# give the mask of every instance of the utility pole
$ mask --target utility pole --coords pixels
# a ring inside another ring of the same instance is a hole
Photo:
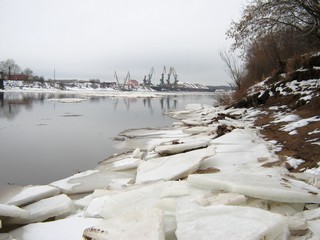
[[[0,71],[0,89],[3,90],[4,90],[4,75],[3,71]]]
[[[54,82],[55,80],[55,67],[54,69]]]

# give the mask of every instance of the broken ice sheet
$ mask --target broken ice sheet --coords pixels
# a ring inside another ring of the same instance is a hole
[[[233,192],[256,198],[260,198],[270,200],[281,202],[292,202],[315,203],[320,203],[320,190],[301,181],[276,176],[260,174],[240,173],[233,172],[231,173],[226,173],[204,174],[203,175],[197,174],[189,175],[188,182],[192,185],[196,187],[208,189],[230,191],[228,192]]]
[[[176,233],[177,239],[191,240],[198,239],[201,235],[201,239],[222,240],[220,239],[237,240],[248,240],[265,239],[272,240],[287,239],[288,231],[287,221],[285,217],[260,209],[248,207],[228,206],[218,205],[220,206],[200,207],[196,210],[177,212],[177,228]]]
[[[73,176],[51,183],[50,185],[60,188],[62,192],[70,194],[79,193],[93,192],[96,188],[103,188],[107,187],[110,182],[111,184],[114,180],[121,179],[130,179],[134,182],[135,173],[123,172],[105,171],[99,170],[87,170],[87,171],[73,175]]]
[[[25,210],[30,214],[25,218],[14,218],[8,219],[7,223],[10,224],[24,224],[44,221],[44,220],[64,214],[69,213],[73,211],[73,204],[71,199],[67,196],[63,194],[41,200],[32,204],[26,206],[21,209]]]
[[[156,138],[174,138],[190,136],[191,135],[183,133],[181,129],[170,129],[166,128],[160,129],[153,129],[149,128],[147,129],[132,129],[126,130],[119,134],[121,136],[129,138],[145,138],[149,139]]]
[[[164,142],[155,147],[155,152],[159,153],[161,155],[170,155],[192,150],[194,149],[203,148],[208,146],[211,139],[211,137],[207,136],[201,136],[197,135],[196,137],[187,137],[173,140],[166,142]]]
[[[190,136],[190,134],[185,133],[180,129],[130,129],[120,133],[120,136],[125,137],[126,139],[114,145],[115,148],[120,149],[135,150],[133,149],[139,148],[144,151],[146,150],[150,151],[156,146],[164,142],[167,142],[171,140],[182,138]]]
[[[234,129],[234,130],[226,134],[211,141],[211,144],[216,147],[215,151],[216,153],[215,155],[204,160],[201,164],[199,168],[200,170],[204,170],[212,168],[219,169],[221,172],[226,171],[237,171],[242,170],[247,171],[250,169],[254,169],[257,171],[276,171],[273,169],[261,168],[261,165],[265,163],[266,161],[271,162],[277,160],[276,156],[268,149],[267,143],[260,139],[255,131],[251,129]],[[266,160],[264,162],[260,162],[261,158]]]
[[[125,213],[106,220],[101,224],[86,229],[83,234],[84,239],[88,239],[103,240],[107,239],[109,240],[128,239],[151,240],[164,240],[164,230],[163,213],[161,210],[154,208],[148,209],[131,209],[126,212]]]
[[[59,194],[60,190],[59,189],[52,186],[45,185],[33,186],[27,186],[5,185],[1,185],[0,188],[1,193],[0,198],[0,203],[4,203],[4,204],[20,206],[35,202],[44,198],[51,197]]]
[[[189,194],[189,189],[188,189],[185,181],[170,181],[166,182],[158,182],[149,184],[139,185],[134,185],[122,191],[115,192],[110,190],[100,197],[94,198],[86,209],[86,214],[89,216],[95,216],[102,217],[106,219],[113,217],[117,215],[122,214],[132,209],[147,209],[155,206],[158,201],[162,198],[185,196],[185,195]]]
[[[29,212],[16,206],[3,204],[0,204],[0,218],[3,217],[16,217],[25,218],[29,217]]]
[[[65,240],[72,240],[81,239],[82,237],[83,230],[91,226],[101,223],[104,220],[95,218],[86,218],[75,216],[71,217],[54,221],[39,223],[35,223],[27,225],[10,232],[13,237],[18,240],[50,240],[58,240],[56,239]]]
[[[207,148],[169,156],[152,159],[147,161],[143,162],[138,166],[136,179],[136,183],[143,183],[162,180],[174,180],[185,177],[189,174],[195,171],[199,168],[200,162],[205,158],[214,155],[214,147],[211,146]]]
[[[87,99],[85,98],[52,98],[47,100],[53,102],[68,103],[78,103],[83,101],[87,101]]]
[[[310,221],[307,222],[310,230],[311,230],[318,240],[319,238],[320,240],[320,219],[316,220]]]

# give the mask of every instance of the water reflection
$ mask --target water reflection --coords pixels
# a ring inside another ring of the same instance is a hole
[[[0,92],[0,118],[13,119],[24,109],[27,110],[32,110],[34,104],[39,102],[42,103],[47,99],[58,98],[77,98],[82,96],[74,94],[65,94],[43,93],[10,93]],[[178,106],[178,100],[179,98],[182,102],[186,102],[186,98],[190,98],[196,102],[203,97],[200,95],[192,95],[192,97],[189,95],[186,96],[182,95],[168,95],[157,98],[149,97],[141,98],[142,100],[143,107],[148,109],[151,115],[154,111],[154,105],[159,104],[160,108],[163,112],[172,110],[176,110]],[[113,99],[113,107],[114,111],[117,111],[119,105],[125,106],[125,110],[130,111],[133,104],[139,103],[139,98],[126,98],[104,97],[90,96],[87,100],[91,103],[98,103],[102,101],[106,98],[110,98]],[[211,97],[214,102],[214,96],[211,96]],[[206,96],[206,98],[210,98],[210,96]]]
[[[33,107],[34,102],[42,102],[47,98],[51,96],[45,93],[10,93],[0,92],[0,118],[13,119],[20,113],[22,109],[28,110],[31,111]]]

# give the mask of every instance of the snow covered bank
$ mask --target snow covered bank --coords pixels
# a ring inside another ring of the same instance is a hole
[[[279,159],[275,152],[277,148],[273,142],[265,141],[253,124],[260,112],[254,109],[231,109],[194,104],[181,111],[166,113],[176,120],[172,129],[131,129],[121,133],[122,143],[118,144],[119,152],[124,145],[128,152],[111,156],[98,164],[95,168],[55,182],[49,186],[37,187],[33,196],[27,189],[32,187],[18,188],[9,187],[5,189],[5,198],[0,198],[0,217],[4,233],[13,223],[25,225],[6,233],[16,239],[78,239],[82,236],[86,239],[184,239],[318,239],[320,224],[320,204],[319,176],[311,173],[290,173],[286,167],[286,162]],[[25,203],[21,205],[11,199],[19,199]],[[282,123],[291,119],[279,117]]]
[[[121,91],[117,89],[108,86],[104,83],[95,83],[83,81],[46,81],[42,82],[34,81],[21,81],[5,80],[4,84],[5,90],[0,90],[0,92],[37,92],[56,93],[60,93],[77,94],[83,96],[83,97],[100,96],[104,97],[105,96],[121,98],[144,98],[149,97],[154,98],[163,96],[168,95],[194,95],[194,92],[173,91],[165,92],[160,92],[156,91],[149,87],[145,87],[141,86],[131,91]],[[217,94],[220,92],[201,92],[202,96],[203,94],[210,95]],[[200,90],[204,88],[195,86],[194,85],[195,92],[197,88]]]

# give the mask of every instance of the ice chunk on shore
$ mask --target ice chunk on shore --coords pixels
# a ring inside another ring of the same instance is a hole
[[[302,214],[303,217],[307,220],[311,220],[320,219],[320,208],[315,208],[317,209],[303,211]]]
[[[122,148],[134,150],[134,149],[139,148],[142,150],[148,150],[148,151],[152,149],[156,146],[164,142],[167,142],[171,140],[182,138],[190,136],[190,134],[183,133],[181,129],[131,129],[123,132],[119,135],[122,137],[129,138],[121,142],[114,147],[122,149]]]
[[[196,149],[203,148],[208,146],[211,139],[207,136],[203,137],[197,136],[197,138],[194,137],[190,138],[185,138],[174,140],[168,142],[162,143],[159,145],[155,147],[155,152],[156,152],[162,155],[170,155],[180,153],[191,150]]]
[[[139,165],[137,170],[136,183],[144,183],[153,181],[164,180],[174,180],[185,177],[189,174],[195,171],[199,168],[201,161],[205,158],[214,155],[214,147],[209,147],[204,149],[196,150],[184,153],[158,158],[153,159],[144,162]]]
[[[58,239],[65,240],[82,239],[82,234],[85,229],[89,227],[103,222],[105,220],[92,218],[74,217],[69,218],[53,221],[42,223],[35,223],[27,225],[10,232],[10,233],[15,239],[32,240],[56,240]]]
[[[287,239],[288,229],[286,218],[278,214],[271,213],[267,211],[255,208],[246,207],[228,206],[219,205],[221,206],[207,207],[203,207],[195,210],[179,213],[177,216],[177,228],[176,233],[177,239],[192,240],[199,238],[204,239],[218,240],[223,239],[234,240],[247,240],[266,239],[270,240]]]
[[[126,130],[119,134],[122,136],[129,138],[149,138],[147,139],[156,138],[176,138],[189,136],[191,135],[183,133],[181,129],[128,129],[130,130]]]
[[[270,200],[281,202],[292,202],[315,203],[320,203],[320,190],[301,181],[281,177],[275,176],[258,174],[240,173],[232,172],[234,173],[220,173],[200,175],[200,174],[189,175],[188,180],[189,183],[197,187],[208,189],[222,190],[237,193],[256,198],[260,198]]]
[[[4,204],[20,206],[35,202],[39,200],[57,195],[61,192],[59,189],[52,186],[45,185],[39,186],[31,186],[33,185],[22,187],[23,186],[7,185],[2,185],[0,188],[1,194],[0,199],[0,203],[4,203]]]
[[[52,99],[48,99],[48,101],[56,102],[65,103],[78,103],[83,101],[87,101],[87,99],[85,98],[50,98]]]
[[[188,189],[185,181],[169,181],[167,182],[158,182],[150,184],[144,185],[134,186],[126,190],[120,191],[112,194],[94,198],[86,210],[87,215],[92,216],[99,216],[107,219],[126,212],[132,209],[146,209],[154,207],[158,201],[162,198],[175,197],[183,196],[189,193]]]
[[[27,218],[29,216],[29,212],[16,206],[3,204],[0,204],[0,218],[1,216],[8,217],[16,217]]]
[[[318,240],[319,238],[320,240],[320,219],[316,220],[310,221],[307,222],[310,230],[311,230]]]
[[[38,222],[43,221],[52,217],[55,217],[64,214],[69,213],[74,210],[73,209],[73,204],[71,199],[67,196],[63,194],[41,200],[32,204],[26,206],[21,208],[30,213],[28,217],[26,218],[16,218],[8,219],[8,224],[24,224]]]
[[[102,240],[106,239],[110,240],[127,239],[152,240],[164,240],[164,229],[163,214],[161,210],[154,208],[144,210],[130,210],[122,215],[116,216],[107,220],[102,224],[89,228],[84,231],[83,236],[86,239]]]
[[[215,126],[211,126],[211,125],[209,126],[198,126],[186,128],[182,129],[183,132],[189,134],[200,134],[202,133],[209,134],[216,131],[217,127]]]
[[[248,129],[236,129],[231,132],[226,134],[211,141],[212,145],[216,146],[216,154],[212,157],[205,159],[201,164],[199,168],[200,170],[204,170],[208,169],[213,168],[219,169],[221,172],[226,171],[237,171],[242,170],[246,171],[253,168],[257,170],[266,172],[271,170],[274,171],[274,169],[261,168],[260,166],[267,162],[277,161],[277,157],[269,151],[267,144],[257,136],[257,134],[254,130]]]
[[[137,168],[139,164],[142,160],[138,158],[135,158],[129,157],[117,161],[111,162],[113,163],[99,164],[99,166],[95,169],[103,170],[120,171],[132,169]]]
[[[60,188],[62,192],[69,194],[80,193],[93,192],[95,189],[108,187],[109,184],[117,180],[122,179],[126,179],[127,183],[129,178],[132,181],[134,181],[135,173],[124,172],[120,172],[93,170],[89,170],[84,172],[76,174],[70,177],[51,183],[50,185]]]
[[[206,199],[209,201],[209,205],[245,205],[246,203],[246,198],[244,195],[233,193],[221,193],[216,196],[210,197],[212,198]]]

